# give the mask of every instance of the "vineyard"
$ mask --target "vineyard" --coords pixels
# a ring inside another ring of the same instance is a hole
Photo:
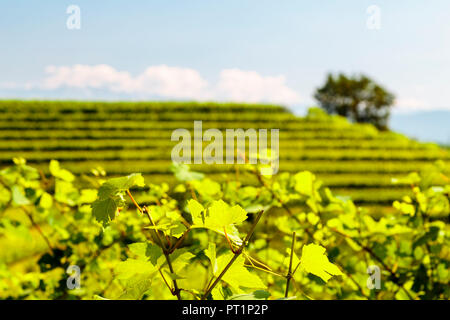
[[[173,130],[179,128],[192,129],[194,120],[202,120],[204,129],[215,128],[222,130],[229,128],[280,129],[280,171],[286,172],[311,171],[337,194],[350,196],[356,203],[372,209],[377,213],[389,207],[392,201],[410,193],[410,186],[390,183],[392,177],[418,170],[436,160],[450,161],[450,153],[432,144],[418,143],[398,134],[377,131],[373,126],[348,123],[346,119],[329,116],[313,108],[305,118],[297,117],[280,106],[206,103],[115,103],[4,101],[0,103],[0,163],[4,165],[10,164],[13,157],[22,157],[48,175],[48,161],[55,159],[63,162],[65,167],[77,175],[87,173],[94,168],[101,167],[111,176],[127,175],[131,172],[139,172],[154,183],[166,182],[172,185],[175,181],[169,169],[171,162],[170,153],[175,143],[170,138]],[[207,172],[210,177],[218,181],[226,180],[229,173],[236,171],[231,165],[193,165],[192,170]],[[246,177],[251,181],[256,182],[253,177]]]
[[[450,153],[434,144],[419,143],[397,133],[379,131],[370,125],[353,124],[338,116],[330,116],[313,107],[305,117],[297,117],[281,106],[207,103],[133,103],[0,101],[0,299],[425,299],[449,299],[449,235]],[[193,129],[194,120],[203,120],[203,128],[280,129],[279,154],[280,172],[274,176],[261,175],[258,165],[176,165],[171,162],[172,130],[179,128]],[[374,280],[374,287],[369,286],[368,278]]]

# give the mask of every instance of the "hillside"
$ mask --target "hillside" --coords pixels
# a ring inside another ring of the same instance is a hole
[[[171,149],[177,143],[170,140],[172,130],[179,128],[193,129],[193,120],[203,120],[203,129],[214,128],[222,130],[229,128],[280,128],[280,171],[296,172],[302,170],[310,170],[337,194],[349,196],[357,203],[373,208],[379,208],[390,205],[392,201],[410,192],[409,185],[392,185],[391,179],[419,169],[438,159],[450,161],[450,154],[433,144],[419,143],[398,134],[387,132],[379,132],[371,126],[350,124],[344,118],[328,116],[314,109],[305,117],[296,117],[283,107],[268,105],[223,104],[209,103],[110,103],[90,102],[0,101],[0,167],[10,165],[12,157],[23,157],[46,173],[50,159],[60,160],[65,167],[77,174],[88,173],[92,168],[102,167],[110,175],[126,174],[130,172],[142,172],[151,183],[175,182],[169,168]],[[191,166],[196,170],[210,173],[215,179],[226,179],[226,173],[236,174],[233,165],[203,165]]]

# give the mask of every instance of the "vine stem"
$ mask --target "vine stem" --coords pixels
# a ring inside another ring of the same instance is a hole
[[[29,219],[33,226],[38,232],[44,240],[46,243],[52,256],[54,256],[54,253],[53,248],[48,238],[44,233],[40,227],[35,221],[33,217],[31,212],[29,212],[27,208],[24,206],[21,207]]]
[[[173,246],[169,249],[169,253],[173,253],[173,251],[177,249],[183,242],[188,233],[190,232],[191,228],[189,227],[182,235]]]
[[[206,299],[228,270],[233,264],[243,251],[244,248],[248,243],[261,217],[264,212],[264,210],[260,210],[254,222],[251,227],[250,231],[248,232],[246,237],[239,248],[235,250],[234,255],[215,280],[208,288],[202,298],[202,301]]]
[[[127,191],[126,189],[127,194],[130,198],[133,203],[142,214],[143,212],[143,210],[142,209],[136,201],[129,190],[128,188]]]
[[[394,283],[402,289],[406,294],[410,300],[414,300],[414,299],[408,291],[403,285],[395,272],[369,247],[368,247],[361,243],[358,239],[350,237],[350,236],[334,228],[330,228],[330,230],[342,236],[343,237],[348,238],[352,240],[365,251],[382,265],[382,267],[388,271],[391,275]]]
[[[154,230],[155,235],[156,233],[156,238],[158,239],[159,243],[164,255],[169,268],[171,274],[175,274],[174,271],[171,261],[170,257],[170,253],[171,253],[166,247],[162,239],[159,234],[158,230]],[[143,208],[140,207],[138,203],[137,203],[129,190],[126,191],[126,192],[134,204],[142,214],[146,214],[146,215],[149,220],[150,224],[154,227],[156,226],[153,221],[148,209],[144,206]],[[169,288],[172,294],[176,296],[178,300],[181,300],[180,290],[178,287],[176,279],[172,279],[174,288],[172,291],[170,287]],[[164,277],[163,278],[165,281]]]
[[[376,260],[393,276],[394,282],[404,290],[408,297],[412,300],[413,298],[405,288],[399,282],[399,280],[395,272],[388,266],[384,262],[380,257],[378,257],[372,249],[364,245],[356,239],[351,238],[351,237],[336,230],[337,229],[329,228],[333,231],[345,237],[350,238],[363,248],[364,252],[365,251]],[[293,219],[300,224],[300,220],[296,217],[290,209],[282,199],[280,199],[276,193],[270,188],[264,180],[260,173],[256,169],[255,173],[261,185],[271,192],[272,196],[277,200]],[[351,275],[344,270],[344,272],[349,278],[358,288],[361,294],[367,297],[364,293],[361,287],[354,279]],[[314,239],[312,232],[308,228],[304,228],[305,231],[311,239]],[[319,244],[326,248],[327,248],[320,240]]]
[[[165,278],[160,268],[159,270],[158,270],[164,282],[170,291],[173,293],[173,290]]]
[[[195,191],[193,187],[189,182],[188,185],[188,186],[191,193],[192,198],[197,201],[198,201]]]
[[[258,180],[263,187],[264,187],[271,193],[272,197],[276,199],[290,216],[298,223],[301,225],[301,222],[294,214],[286,204],[268,185],[264,180],[264,179],[258,170],[255,170],[254,172]],[[359,284],[345,269],[343,269],[343,273],[355,284],[359,291],[364,297],[368,298],[368,297],[364,292]],[[308,228],[304,228],[304,230],[308,236],[312,239],[314,239],[313,234]],[[325,246],[321,241],[318,241],[320,245],[326,248],[327,248],[326,244]],[[295,274],[295,272],[299,265],[298,264],[294,271]],[[372,252],[374,255],[373,251]]]
[[[285,296],[287,299],[288,295],[290,282],[293,276],[292,267],[294,251],[296,237],[296,233],[294,232],[293,231],[292,240],[290,256],[290,259],[288,272],[286,276],[286,285]]]
[[[229,238],[226,231],[226,227],[224,227],[224,234],[225,236],[231,251],[234,253],[235,253],[235,251]]]

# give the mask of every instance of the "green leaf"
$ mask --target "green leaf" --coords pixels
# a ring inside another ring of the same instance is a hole
[[[136,259],[128,259],[118,263],[115,268],[115,274],[117,279],[122,280],[127,280],[136,276],[143,274],[148,275],[157,272],[157,268],[149,262],[144,261]]]
[[[8,203],[11,199],[11,192],[1,184],[0,185],[0,208]]]
[[[193,221],[194,226],[195,225],[199,225],[204,224],[205,219],[204,214],[205,208],[197,201],[193,199],[189,200],[187,205]]]
[[[235,224],[239,224],[247,219],[247,212],[238,205],[231,207],[222,200],[214,201],[210,207],[206,210],[202,205],[195,200],[191,200],[187,203],[192,217],[193,223],[192,228],[207,228],[224,235],[226,230],[229,239],[239,245],[242,242],[239,236],[238,230],[236,229]]]
[[[135,243],[131,244],[128,246],[131,252],[137,256],[138,256],[138,259],[143,260],[148,260],[154,265],[158,264],[157,263],[158,258],[162,256],[163,254],[162,249],[158,246],[154,244],[145,242],[138,242],[140,243]]]
[[[220,198],[221,188],[220,184],[207,178],[204,178],[206,179],[190,181],[190,183],[195,190],[201,197],[207,201],[211,201],[216,200],[219,196]]]
[[[191,171],[188,165],[174,162],[170,167],[170,169],[174,174],[177,180],[184,182],[187,182],[195,180],[200,180],[204,178],[204,176],[202,173]]]
[[[98,197],[91,205],[93,212],[93,214],[97,220],[102,223],[105,228],[115,217],[115,214],[118,208],[125,205],[125,201],[123,198],[124,192],[134,186],[138,186],[140,187],[145,186],[144,179],[140,173],[135,173],[128,176],[110,179],[101,185],[98,191]]]
[[[53,199],[51,195],[46,192],[44,192],[41,196],[39,201],[39,205],[40,207],[45,209],[49,209],[52,207],[53,203]]]
[[[74,187],[72,183],[61,179],[57,179],[55,183],[55,191],[54,198],[59,202],[60,202],[70,205],[68,206],[72,206],[76,205],[79,195],[78,189]]]
[[[115,272],[116,278],[120,280],[124,285],[125,289],[123,293],[118,297],[121,299],[141,299],[145,292],[149,290],[153,279],[158,269],[149,262],[133,259],[128,259],[125,261],[121,262],[116,265]]]
[[[187,249],[178,249],[171,254],[171,261],[174,272],[176,274],[182,271],[190,262],[190,260],[194,258],[194,255],[186,250]]]
[[[315,177],[312,173],[307,171],[303,171],[294,175],[294,179],[295,183],[294,189],[298,192],[304,195],[311,196],[312,196]]]
[[[118,207],[115,200],[111,198],[107,198],[102,200],[98,199],[92,203],[92,213],[98,222],[102,223],[102,224],[105,228],[109,223],[111,221],[115,218],[116,210],[117,212]]]
[[[176,274],[168,273],[169,277],[173,280],[177,280],[186,279],[186,277],[182,276]]]
[[[211,295],[214,301],[215,300],[226,300],[232,296],[234,294],[233,293],[230,288],[230,287],[225,284],[221,285],[218,285],[212,290]]]
[[[105,183],[111,186],[117,190],[125,190],[130,189],[130,188],[135,186],[140,187],[144,187],[145,185],[144,178],[143,178],[141,173],[134,173],[124,177],[120,177],[107,180]]]
[[[257,290],[250,294],[237,294],[230,297],[229,300],[267,300],[271,295],[270,293],[264,290]]]
[[[334,275],[342,275],[342,273],[337,266],[329,262],[328,258],[325,254],[326,250],[325,248],[319,245],[314,244],[311,244],[303,246],[302,252],[300,268],[309,273],[311,273],[321,278],[326,282]]]
[[[204,251],[205,255],[209,258],[210,262],[211,262],[213,275],[217,275],[218,271],[218,266],[216,256],[216,245],[213,243],[209,243],[208,249],[207,249]]]
[[[247,288],[264,289],[267,287],[256,274],[252,273],[244,266],[245,259],[241,254],[234,262],[222,278],[223,281],[227,283],[232,287],[237,288],[242,287]],[[220,273],[234,256],[234,255],[232,252],[222,255],[217,258],[217,264]]]
[[[171,278],[175,280],[180,279],[186,279],[185,272],[186,274],[186,267],[190,265],[190,261],[194,258],[194,255],[185,249],[178,249],[173,252],[170,256],[171,263],[173,271],[173,274],[170,270],[165,256],[164,255],[160,256],[157,260],[156,266],[162,270],[164,274],[166,274]]]
[[[75,176],[69,171],[61,168],[59,162],[55,160],[51,160],[50,162],[49,169],[50,173],[55,177],[63,180],[68,182],[72,182],[74,180]]]
[[[140,187],[144,187],[145,185],[144,179],[140,173],[135,173],[124,177],[121,177],[110,179],[103,183],[100,187],[98,191],[98,197],[101,199],[114,196],[121,192],[125,191],[135,186]]]
[[[297,296],[289,296],[291,297],[286,297],[278,298],[275,300],[293,300],[297,299]]]
[[[118,190],[117,189],[117,188],[107,182],[105,182],[99,187],[97,195],[99,199],[103,199],[114,196]]]
[[[147,243],[143,242],[139,242],[137,243],[133,243],[128,246],[131,252],[139,257],[139,259],[143,260],[147,260],[146,252],[147,250]]]
[[[227,227],[234,224],[239,224],[247,219],[247,212],[238,205],[231,207],[228,204],[221,200],[217,201],[214,201],[208,211],[208,224],[212,226],[219,228]]]
[[[79,198],[78,201],[79,204],[84,204],[91,203],[95,201],[97,197],[97,190],[93,189],[84,189],[82,190]]]
[[[15,206],[28,205],[30,204],[30,202],[26,196],[25,197],[24,192],[18,185],[14,185],[11,187],[12,197],[12,201]]]
[[[215,201],[211,205],[206,212],[203,206],[195,200],[190,200],[188,203],[188,208],[190,209],[194,225],[203,226],[207,228],[216,229],[223,229],[224,227],[228,227],[235,224],[239,224],[247,219],[247,212],[238,205],[231,207],[228,204],[221,200]]]
[[[414,205],[398,201],[394,201],[393,203],[393,207],[398,210],[405,214],[412,216],[414,216],[415,212],[415,208]]]

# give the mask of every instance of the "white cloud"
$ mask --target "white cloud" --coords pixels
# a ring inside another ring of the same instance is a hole
[[[262,76],[256,72],[252,71],[244,71],[237,69],[228,69],[222,71],[220,74],[220,79],[217,88],[217,95],[222,96],[226,99],[233,101],[244,102],[281,102],[289,105],[300,102],[300,96],[286,85],[286,78],[283,76]]]
[[[43,89],[51,90],[63,87],[76,88],[93,88],[97,89],[102,88],[113,90],[119,86],[123,86],[133,80],[128,72],[120,72],[109,66],[102,64],[103,65],[90,66],[86,65],[62,66],[61,67],[51,66],[46,67],[45,71],[48,76],[44,80],[42,86]]]
[[[403,98],[401,97],[396,99],[395,104],[394,103],[395,110],[400,111],[406,112],[411,111],[424,110],[431,109],[430,105],[426,102],[420,99],[415,98],[411,97],[407,97]]]
[[[198,72],[192,69],[185,68],[169,67],[164,65],[149,67],[142,73],[135,77],[131,76],[127,71],[118,71],[112,67],[107,65],[98,65],[94,66],[82,65],[75,65],[71,67],[64,66],[60,67],[50,66],[45,69],[48,76],[44,81],[42,88],[50,90],[60,88],[104,89],[118,93],[154,95],[167,97],[180,98],[194,98],[199,97],[208,85]]]
[[[285,77],[281,75],[275,76],[263,76],[254,71],[245,71],[238,69],[225,69],[220,72],[218,84],[211,84],[201,76],[198,71],[188,68],[172,67],[164,65],[151,66],[136,76],[132,76],[128,71],[119,71],[112,67],[104,64],[91,66],[78,64],[71,66],[48,66],[45,70],[46,76],[40,84],[31,84],[19,85],[12,83],[4,84],[3,89],[13,88],[17,89],[50,91],[65,88],[94,90],[100,89],[116,93],[129,95],[133,99],[137,98],[148,99],[155,98],[205,100],[210,100],[244,102],[257,102],[280,103],[289,105],[301,102],[300,96],[292,89],[287,86]]]
[[[421,111],[444,110],[450,110],[450,105],[448,101],[450,101],[450,96],[449,92],[444,84],[440,85],[422,84],[405,85],[397,94],[397,98],[392,112],[407,113]]]
[[[403,113],[407,113],[421,111],[444,110],[450,110],[450,106],[430,103],[427,100],[414,97],[401,97],[396,100],[394,106],[393,112]]]
[[[147,68],[142,74],[135,78],[134,84],[128,88],[132,92],[136,91],[146,93],[172,98],[190,98],[202,100],[206,98],[209,83],[203,79],[199,73],[195,70],[187,68],[170,67],[163,65],[161,66],[152,66]]]

